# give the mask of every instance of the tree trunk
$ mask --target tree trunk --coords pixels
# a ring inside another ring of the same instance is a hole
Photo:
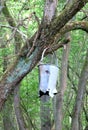
[[[88,78],[88,49],[87,52],[85,61],[81,74],[78,85],[78,89],[77,96],[75,102],[74,111],[73,109],[72,123],[71,130],[79,130],[79,124],[78,119],[79,121],[79,115],[82,108],[82,103],[84,96],[86,86]]]
[[[70,43],[67,43],[69,44],[62,46],[64,47],[62,55],[62,60],[61,69],[60,84],[60,92],[56,95],[55,99],[56,97],[55,102],[56,109],[55,112],[55,130],[62,130],[62,125],[63,115],[62,110],[63,112],[63,101],[64,93],[66,89],[67,83],[67,71],[68,63],[69,49]],[[70,5],[71,7],[72,1],[73,0],[69,0],[68,2],[67,0],[66,6],[69,6]],[[70,39],[70,33],[66,33],[65,35],[66,39]]]
[[[19,129],[20,130],[27,130],[25,126],[25,124],[23,118],[22,112],[20,106],[20,102],[19,91],[19,87],[17,86],[14,91],[14,107],[16,116]]]
[[[51,122],[50,109],[49,103],[50,99],[50,97],[46,95],[45,95],[41,96],[41,97],[40,101],[41,99],[41,107],[40,105],[41,110],[40,114],[41,120],[41,130],[51,130]]]
[[[49,104],[50,98],[48,95],[43,95],[42,97],[41,95],[40,101],[41,99],[41,104],[40,109],[41,113],[40,117],[41,115],[40,119],[41,117],[41,130],[51,130],[51,119],[50,112],[50,108]],[[55,15],[57,4],[57,0],[51,0],[53,1],[49,0],[46,0],[45,4],[44,15],[44,19],[43,17],[44,21],[43,22],[44,26],[46,26],[50,24],[50,23],[53,19]],[[50,59],[51,59],[51,58],[49,55]]]
[[[56,97],[55,101],[56,103],[55,104],[56,108],[55,113],[55,130],[62,130],[62,112],[63,98],[66,87],[67,73],[67,69],[68,63],[67,65],[68,61],[69,48],[69,44],[68,44],[64,46],[62,60],[61,72],[60,81],[60,92],[56,95],[55,99]]]
[[[9,95],[11,96],[9,97],[7,102],[5,104],[3,108],[2,115],[3,113],[3,122],[4,130],[16,130],[16,126],[14,125],[15,123],[15,119],[13,115],[13,95]],[[3,54],[3,72],[6,71],[8,63],[6,57],[7,57],[7,53],[6,50]],[[6,44],[5,46],[4,41],[2,47],[4,49],[6,49]]]
[[[8,101],[6,102],[2,112],[3,112],[3,120],[4,130],[17,130],[16,121],[14,117],[15,117],[15,114],[13,114],[13,104],[12,106],[13,99],[11,95],[8,99]]]

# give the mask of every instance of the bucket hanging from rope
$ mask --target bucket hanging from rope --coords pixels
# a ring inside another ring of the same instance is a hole
[[[55,52],[53,52],[53,56],[50,63],[44,63],[44,56],[46,49],[43,50],[45,51],[43,51],[41,59],[38,68],[39,66],[39,96],[41,97],[43,95],[47,95],[51,97],[52,97],[57,93],[56,86],[58,78],[58,68],[59,70],[58,65],[58,60],[56,56]],[[52,62],[53,60],[53,64]]]

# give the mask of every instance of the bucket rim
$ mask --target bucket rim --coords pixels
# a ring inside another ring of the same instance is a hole
[[[58,65],[47,63],[49,64],[44,63],[40,63],[39,65],[38,63],[38,67],[44,65],[49,65],[59,68],[59,66],[56,66]]]

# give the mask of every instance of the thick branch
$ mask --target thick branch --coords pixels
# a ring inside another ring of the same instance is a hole
[[[41,58],[41,54],[43,50],[42,49],[44,48],[36,48],[33,54],[34,55],[31,55],[30,59],[28,58],[20,57],[14,65],[8,70],[7,71],[4,75],[0,83],[0,109],[1,109],[3,104],[6,100],[11,91],[12,90],[13,90],[16,85],[31,71],[40,59]]]
[[[88,33],[88,22],[86,21],[77,21],[73,22],[70,22],[65,25],[59,32],[58,34],[57,32],[56,39],[61,39],[65,33],[66,35],[67,32],[71,32],[69,31],[80,29]],[[70,40],[70,38],[67,39]],[[58,45],[57,44],[57,46],[58,46]]]
[[[65,25],[60,32],[60,35],[67,32],[78,29],[80,29],[87,32],[88,34],[88,22],[86,21],[80,21],[76,22],[71,22]]]

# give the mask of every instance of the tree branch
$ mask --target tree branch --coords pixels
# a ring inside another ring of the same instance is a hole
[[[52,50],[55,51],[60,48],[64,47],[64,45],[68,44],[69,41],[70,43],[70,39],[64,39],[63,41],[58,43],[52,44],[48,50],[47,49],[46,54],[51,53],[52,53]]]
[[[65,33],[73,30],[80,29],[87,32],[88,34],[88,22],[86,21],[78,21],[76,22],[70,22],[64,26],[60,32],[60,34],[64,32]]]

